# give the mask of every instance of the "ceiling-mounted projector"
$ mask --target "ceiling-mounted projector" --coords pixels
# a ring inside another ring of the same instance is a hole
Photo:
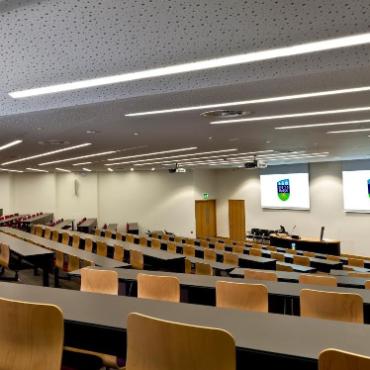
[[[266,168],[267,166],[267,162],[262,160],[257,160],[255,157],[254,160],[249,162],[246,162],[244,165],[245,168],[248,169],[262,168]]]
[[[168,170],[170,174],[171,173],[185,173],[187,172],[186,168],[180,167],[177,162],[175,168],[171,168]]]

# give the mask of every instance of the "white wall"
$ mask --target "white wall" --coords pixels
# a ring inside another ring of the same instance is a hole
[[[280,225],[285,225],[288,231],[292,230],[294,225],[298,225],[293,233],[305,236],[319,237],[321,226],[325,226],[325,237],[340,240],[342,244],[342,252],[364,255],[370,255],[370,214],[362,214],[344,213],[343,208],[342,185],[341,174],[342,170],[341,163],[328,163],[310,164],[310,181],[311,211],[273,210],[261,209],[260,202],[259,172],[255,170],[250,171],[242,170],[233,171],[229,170],[217,171],[217,198],[218,234],[227,236],[229,232],[228,227],[228,199],[244,199],[246,204],[246,219],[247,229],[255,227],[273,229],[278,229]]]
[[[0,208],[4,208],[3,209],[4,214],[8,214],[12,213],[13,208],[12,205],[12,181],[11,176],[5,174],[1,174],[3,175],[0,175]]]

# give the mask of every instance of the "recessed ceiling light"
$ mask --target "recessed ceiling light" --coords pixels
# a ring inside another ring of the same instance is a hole
[[[113,172],[115,171],[111,168],[107,168],[107,169],[109,172]]]
[[[307,112],[288,114],[280,115],[276,115],[256,117],[242,119],[222,120],[209,122],[212,124],[222,124],[241,123],[245,123],[259,121],[271,120],[284,119],[300,117],[304,117],[335,114],[348,113],[367,111],[369,111],[370,107],[360,107],[341,109],[331,110],[319,111]]]
[[[352,133],[365,132],[369,132],[370,130],[370,128],[364,128],[362,129],[358,129],[344,130],[328,131],[327,134],[341,134]]]
[[[78,166],[91,164],[93,162],[80,162],[82,163],[77,163],[71,165],[73,166]]]
[[[62,172],[71,173],[72,171],[66,169],[60,168],[55,168],[55,170]]]
[[[299,55],[367,44],[370,44],[370,33],[363,33],[354,35],[311,42],[295,45],[252,52],[236,55],[205,60],[151,69],[135,72],[103,77],[60,84],[11,92],[8,94],[13,98],[22,98],[42,95],[76,90],[125,82],[179,74],[237,65]]]
[[[135,170],[132,166],[130,169],[131,172],[134,172]]]
[[[329,126],[344,125],[357,124],[366,123],[370,123],[370,119],[367,119],[363,120],[353,120],[347,121],[329,122],[325,123],[307,124],[298,125],[286,126],[275,127],[275,130],[281,130],[300,129],[309,128],[322,127]]]
[[[110,155],[111,154],[116,153],[116,151],[107,151],[109,152],[104,152],[87,155],[70,158],[48,162],[43,163],[39,164],[39,166],[43,166],[57,163],[61,163],[66,162],[78,160],[86,158],[90,158],[100,156]]]
[[[0,147],[0,151],[7,149],[14,146],[22,143],[24,141],[22,140],[15,140],[13,141],[8,143],[1,146]]]
[[[10,169],[0,168],[0,171],[8,172],[17,173],[22,173],[25,171],[20,170],[16,170]]]
[[[134,155],[122,157],[112,158],[108,159],[108,161],[112,161],[119,160],[135,158],[148,157],[148,156],[166,154],[180,152],[196,150],[198,148],[196,147],[185,147],[187,148],[183,148],[168,150],[162,151],[149,153]]]
[[[346,94],[363,92],[370,91],[370,86],[361,86],[363,87],[358,87],[342,89],[322,91],[312,92],[297,94],[273,97],[262,98],[220,103],[197,106],[192,106],[159,110],[125,114],[129,117],[163,114],[181,112],[208,109],[226,107],[246,105],[267,103],[274,102],[295,100],[328,96]]]
[[[139,136],[139,133],[138,132],[134,132],[133,136],[134,135],[135,136]]]
[[[46,170],[37,169],[28,167],[27,169],[26,167],[26,170],[36,172],[48,173],[48,171]]]
[[[91,145],[91,143],[86,143],[82,144],[57,150],[44,153],[27,157],[3,163],[2,165],[5,165],[17,163],[29,160],[36,159],[42,157],[48,156],[64,152],[81,148],[86,147]]]
[[[92,172],[92,170],[87,168],[82,168],[83,171],[88,172]]]

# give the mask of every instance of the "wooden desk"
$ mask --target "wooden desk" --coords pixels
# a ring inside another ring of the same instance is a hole
[[[82,232],[91,233],[92,233],[97,226],[97,219],[95,218],[89,218],[91,219],[87,219],[83,222],[77,226],[77,230]]]
[[[365,325],[263,313],[245,312],[204,306],[148,300],[128,297],[104,295],[68,290],[4,283],[0,283],[0,296],[9,299],[55,304],[63,311],[65,322],[65,345],[72,346],[125,357],[127,317],[130,312],[136,312],[168,320],[211,327],[218,327],[228,331],[234,337],[236,344],[238,370],[247,369],[257,362],[260,369],[288,370],[292,369],[307,370],[317,370],[317,361],[319,353],[326,348],[335,348],[370,356],[370,334],[369,327]]]
[[[11,223],[18,220],[19,219],[26,216],[27,215],[17,215],[19,216],[15,216],[2,220],[0,220],[0,226],[2,226],[6,224]]]
[[[23,220],[22,223],[28,225],[29,229],[32,225],[37,224],[46,224],[51,221],[53,221],[53,217],[54,217],[53,213],[45,213],[40,215],[32,217],[28,219]]]
[[[54,226],[55,229],[64,230],[69,229],[73,230],[74,228],[74,220],[72,219],[68,219],[59,223]]]
[[[11,265],[14,264],[15,269],[22,269],[22,262],[25,261],[35,266],[40,268],[43,272],[43,286],[49,286],[49,272],[53,272],[53,267],[54,253],[49,250],[40,247],[25,241],[19,239],[1,232],[0,235],[0,242],[8,245],[11,252],[10,261]]]
[[[339,241],[324,239],[322,242],[318,239],[312,238],[308,238],[294,239],[289,236],[282,234],[270,234],[270,244],[277,247],[292,248],[292,243],[296,244],[295,245],[295,249],[305,251],[309,251],[327,254],[336,255],[340,255],[340,243]]]

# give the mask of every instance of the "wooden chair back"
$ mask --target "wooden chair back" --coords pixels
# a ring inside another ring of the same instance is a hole
[[[86,239],[85,242],[84,250],[87,252],[88,252],[92,253],[93,249],[93,243],[92,239]]]
[[[177,253],[177,247],[176,243],[172,242],[168,242],[167,247],[167,251],[171,253]]]
[[[195,273],[199,275],[209,275],[209,276],[213,275],[213,270],[211,265],[207,263],[197,262],[195,264]]]
[[[110,238],[111,240],[112,236],[112,231],[110,230],[106,230],[104,236],[105,234],[105,238]]]
[[[106,257],[107,255],[108,250],[107,245],[105,242],[99,241],[97,243],[97,255]]]
[[[63,233],[62,236],[62,243],[66,245],[69,245],[69,234],[65,233]]]
[[[105,270],[93,269],[87,267],[80,270],[81,274],[81,291],[97,293],[114,295],[118,295],[118,285],[119,287],[118,279],[118,275],[116,271],[109,270]]]
[[[365,281],[365,289],[370,289],[370,280],[366,280],[368,281]]]
[[[51,230],[49,228],[45,228],[44,234],[44,238],[48,239],[49,241],[51,237]]]
[[[67,269],[69,272],[79,270],[80,268],[80,259],[76,256],[68,255],[68,262]]]
[[[326,349],[320,353],[319,358],[319,370],[365,370],[370,369],[370,357],[366,357],[361,355],[356,354],[335,349]]]
[[[365,273],[353,271],[349,271],[348,274],[348,276],[358,278],[362,278],[366,279],[370,278],[370,273]]]
[[[201,239],[200,242],[200,246],[203,247],[208,247],[208,243],[209,244],[207,240],[203,239]]]
[[[216,242],[215,246],[215,250],[224,251],[225,249],[225,245],[224,243]]]
[[[300,302],[301,316],[324,319],[342,321],[362,323],[364,322],[363,306],[363,300],[361,296],[357,294],[320,291],[307,289],[302,289],[300,296]]]
[[[181,243],[183,238],[179,236],[175,236],[174,241],[177,243]]]
[[[234,266],[238,266],[239,264],[239,258],[237,254],[230,252],[225,252],[223,255],[223,263],[226,264],[232,265]]]
[[[192,264],[190,260],[186,259],[185,258],[184,265],[185,273],[187,274],[191,274],[192,272]]]
[[[217,256],[217,255],[214,249],[206,248],[204,250],[204,260],[207,261],[211,261],[216,262]]]
[[[144,257],[142,252],[134,250],[130,250],[130,263],[133,269],[137,269],[142,270],[144,269]]]
[[[195,245],[195,243],[194,239],[190,238],[186,238],[185,241],[185,243],[191,245]]]
[[[116,240],[122,241],[123,240],[123,236],[122,233],[118,232],[116,234]]]
[[[244,271],[244,277],[248,279],[262,280],[267,281],[272,281],[277,282],[278,280],[277,274],[275,272],[265,271],[259,270],[247,269],[245,270]]]
[[[268,245],[267,248],[269,251],[273,251],[276,252],[277,251],[277,247],[270,245]]]
[[[183,254],[188,257],[195,257],[195,247],[191,245],[184,245],[183,248]]]
[[[310,258],[306,256],[296,255],[294,255],[293,258],[293,263],[296,264],[309,267],[310,265]]]
[[[327,255],[327,258],[326,259],[331,261],[340,262],[340,256],[334,255]]]
[[[293,272],[294,271],[292,266],[287,265],[279,263],[276,263],[276,271],[277,271]]]
[[[64,270],[64,254],[62,252],[56,251],[55,254],[55,267],[61,270]]]
[[[161,249],[161,243],[159,239],[152,239],[151,242],[151,247],[154,249]]]
[[[36,236],[42,237],[43,233],[43,228],[41,226],[37,226],[35,232]]]
[[[261,257],[262,255],[262,250],[259,248],[250,248],[249,253],[249,255],[254,256],[256,256]]]
[[[38,370],[42,369],[55,370],[60,370],[62,363],[63,344],[64,334],[64,324],[63,313],[57,306],[8,300],[0,298],[0,310],[2,317],[2,321],[0,333],[0,368],[3,370]]]
[[[59,232],[56,230],[55,229],[52,233],[52,241],[58,242],[59,240]]]
[[[232,248],[232,252],[238,254],[243,254],[244,250],[244,246],[242,245],[234,245]]]
[[[285,261],[285,257],[283,253],[275,252],[271,252],[271,257],[272,259],[276,259],[278,261],[283,262]]]
[[[259,284],[254,284],[238,283],[222,281],[216,281],[216,306],[220,308],[232,308],[247,311],[268,312],[268,292],[266,286]]]
[[[180,285],[178,277],[168,276],[162,276],[139,273],[137,276],[138,298],[152,299],[157,300],[175,302],[180,302]]]
[[[333,276],[325,276],[310,274],[301,274],[299,277],[299,283],[302,284],[320,285],[325,286],[329,286],[336,287],[337,285],[337,279]]]
[[[141,246],[145,246],[145,247],[149,244],[147,244],[148,242],[146,237],[140,237],[139,242],[139,243]]]
[[[7,268],[9,267],[10,255],[10,249],[8,245],[4,243],[0,243],[0,266]]]
[[[124,261],[124,249],[123,247],[119,245],[115,245],[114,247],[114,251],[113,258],[118,261]]]
[[[134,235],[130,234],[126,234],[126,236],[125,241],[129,243],[134,243]]]
[[[101,230],[97,228],[96,228],[94,233],[96,237],[97,236],[101,236]]]
[[[76,234],[74,236],[73,234],[72,243],[72,247],[78,249],[79,249],[80,243],[80,236]]]
[[[353,258],[349,257],[348,260],[348,265],[351,266],[360,267],[364,267],[364,260],[359,258]]]
[[[130,313],[128,317],[127,328],[127,359],[126,370],[190,370],[204,370],[208,369],[221,370],[236,370],[236,353],[234,340],[229,333],[221,329],[209,328],[178,323],[158,319],[136,313]]]
[[[310,257],[314,257],[316,256],[315,252],[308,251],[304,251],[303,254],[303,256]]]
[[[298,252],[294,249],[288,248],[286,248],[286,253],[293,254],[291,255],[296,255],[297,253]]]

